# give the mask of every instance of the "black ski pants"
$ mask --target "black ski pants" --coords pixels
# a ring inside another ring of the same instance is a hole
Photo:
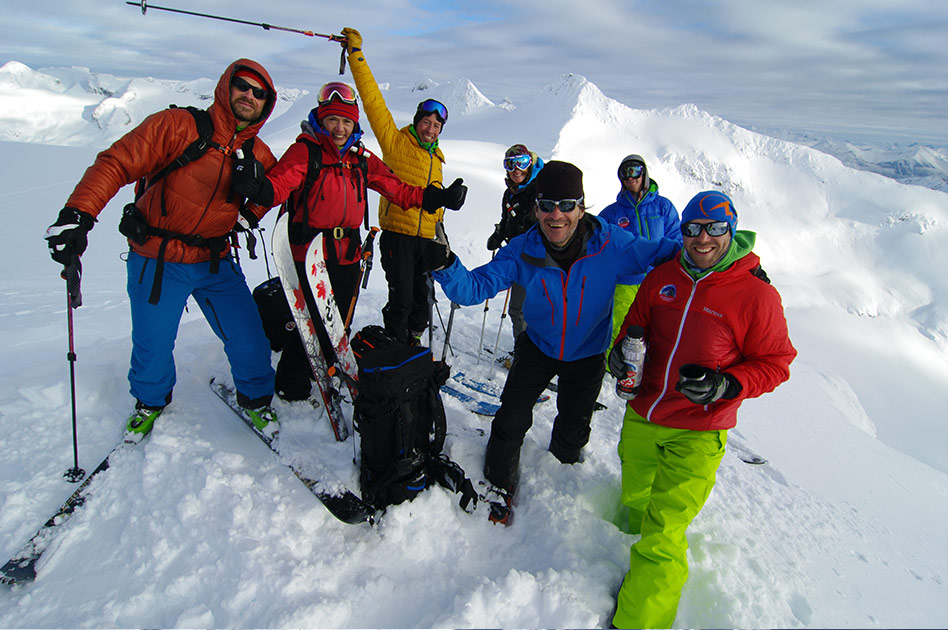
[[[558,391],[556,395],[557,415],[554,420],[549,447],[550,452],[563,463],[576,463],[589,439],[592,414],[605,372],[604,354],[573,361],[564,361],[548,357],[532,342],[526,333],[518,337],[515,345],[514,356],[501,398],[501,406],[493,420],[485,458],[484,474],[492,485],[514,492],[519,476],[519,455],[524,438],[533,421],[533,407],[538,397],[554,376],[558,376]]]
[[[428,270],[423,257],[424,250],[428,245],[429,239],[401,234],[389,231],[382,231],[379,240],[380,258],[388,286],[388,301],[382,310],[383,320],[386,331],[402,342],[409,342],[409,332],[422,333],[428,326],[430,313]]]
[[[299,335],[292,335],[288,340],[280,356],[275,377],[275,391],[282,400],[303,400],[310,396],[313,377],[312,369]],[[356,263],[341,266],[336,259],[333,246],[329,245],[328,252],[327,269],[335,300],[343,320],[346,316],[353,296],[356,292],[359,279],[360,264]],[[324,355],[333,348],[321,319],[317,315],[317,311],[303,262],[296,261],[296,270],[309,312],[312,314],[317,336]]]

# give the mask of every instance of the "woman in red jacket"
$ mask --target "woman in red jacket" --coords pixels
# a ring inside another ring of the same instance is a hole
[[[303,266],[306,251],[312,238],[323,238],[328,272],[337,307],[346,308],[357,290],[361,252],[360,223],[368,227],[367,187],[401,207],[420,207],[431,213],[442,207],[460,208],[466,189],[459,184],[446,189],[433,185],[424,188],[405,184],[376,156],[367,150],[360,141],[363,133],[359,124],[359,110],[355,90],[344,82],[330,82],[318,91],[318,105],[301,124],[302,132],[277,163],[264,177],[260,167],[244,168],[235,189],[261,205],[270,206],[284,203],[291,216],[289,231],[294,258],[311,313],[316,313]],[[285,400],[300,400],[309,397],[311,386],[311,370],[301,341],[296,338],[284,348],[276,371],[276,393]],[[317,334],[325,352],[332,347],[324,330],[317,326]]]
[[[640,392],[627,406],[618,450],[622,466],[622,502],[629,509],[631,533],[642,535],[630,552],[630,568],[620,590],[613,624],[619,628],[670,628],[675,620],[681,591],[688,574],[686,529],[705,503],[715,483],[716,471],[724,453],[728,429],[735,427],[737,411],[743,400],[767,393],[789,378],[789,366],[797,354],[789,338],[780,296],[761,269],[758,256],[751,251],[757,235],[737,228],[737,215],[732,202],[724,193],[710,191],[697,194],[682,212],[683,250],[678,258],[658,266],[646,276],[627,315],[609,358],[609,370],[618,377],[624,376],[620,347],[630,325],[644,328],[647,352]]]

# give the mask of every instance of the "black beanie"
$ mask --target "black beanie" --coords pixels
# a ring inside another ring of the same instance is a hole
[[[556,201],[564,199],[580,199],[584,197],[582,178],[582,171],[570,163],[555,160],[546,163],[536,176],[537,188],[537,199],[547,199]]]

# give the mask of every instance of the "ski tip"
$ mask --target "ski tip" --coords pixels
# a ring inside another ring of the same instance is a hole
[[[35,564],[35,559],[28,559],[19,561],[11,560],[0,569],[0,584],[12,585],[30,582],[34,581],[36,577]]]
[[[752,465],[763,465],[768,463],[768,460],[758,456],[738,456],[744,463]]]

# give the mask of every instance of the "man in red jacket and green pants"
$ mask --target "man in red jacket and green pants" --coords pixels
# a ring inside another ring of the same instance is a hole
[[[723,457],[728,429],[736,425],[736,413],[742,401],[771,391],[789,378],[789,365],[797,354],[790,341],[780,297],[761,269],[758,256],[752,252],[756,234],[737,230],[737,213],[730,198],[717,191],[696,194],[681,214],[683,248],[678,258],[656,267],[645,278],[623,324],[609,359],[609,369],[615,376],[624,374],[620,347],[630,325],[644,327],[647,353],[640,393],[628,403],[618,449],[622,467],[622,501],[629,509],[631,533],[642,535],[630,552],[630,569],[620,589],[613,624],[619,628],[668,628],[674,624],[682,588],[688,576],[686,528],[701,510],[714,485],[718,466]]]

